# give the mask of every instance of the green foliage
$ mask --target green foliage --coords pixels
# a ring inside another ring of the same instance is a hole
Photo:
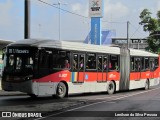
[[[158,28],[157,28],[159,32],[160,30],[160,11],[157,12],[158,24]]]
[[[141,20],[141,22],[139,24],[143,26],[144,31],[151,33],[154,33],[157,31],[160,31],[160,11],[157,12],[157,18],[152,18],[151,14],[152,14],[148,9],[144,9],[140,14],[140,16],[139,16]],[[145,49],[147,50],[155,53],[158,53],[158,51],[160,47],[160,35],[152,34],[150,34],[150,35],[147,41],[149,46]]]
[[[140,16],[139,16],[141,20],[142,21],[138,24],[143,25],[143,27],[144,31],[148,31],[148,27],[149,25],[148,24],[150,23],[151,15],[152,14],[148,9],[144,9],[140,14]]]
[[[2,50],[0,48],[0,55],[2,55]]]
[[[157,14],[157,18],[160,19],[160,11],[158,11]]]
[[[160,55],[160,47],[158,50],[158,54]]]
[[[147,50],[151,52],[158,53],[158,51],[160,48],[160,40],[156,38],[151,36],[151,38],[150,36],[147,40],[148,45],[149,45],[147,49]]]

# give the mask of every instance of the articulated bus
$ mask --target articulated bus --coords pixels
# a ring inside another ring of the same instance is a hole
[[[6,47],[3,59],[4,63],[4,67],[2,79],[2,89],[6,91],[18,91],[26,93],[32,97],[48,95],[55,95],[60,98],[62,98],[71,94],[81,93],[104,92],[108,92],[108,94],[112,94],[117,91],[123,91],[141,88],[147,89],[151,86],[159,85],[160,71],[160,57],[156,54],[139,50],[132,49],[128,49],[124,47],[114,47],[99,45],[92,45],[80,43],[70,42],[64,41],[48,40],[26,39],[10,44]]]

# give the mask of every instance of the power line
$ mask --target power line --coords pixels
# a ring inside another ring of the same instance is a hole
[[[101,22],[113,23],[121,24],[125,24],[127,22],[112,22],[104,20],[104,21]]]
[[[140,26],[134,31],[134,33],[130,36],[133,37],[138,30],[139,30]]]
[[[133,37],[137,31],[145,36],[142,32],[139,31],[139,29],[141,26],[140,24],[138,28],[137,28],[132,24],[130,23],[132,27],[134,27],[136,29],[134,33],[133,33],[131,37]]]
[[[37,0],[42,3],[50,6],[61,10],[68,13],[81,17],[88,19],[90,18],[85,16],[69,11],[58,7],[56,7],[56,6],[46,2],[42,0]],[[104,22],[116,24],[125,24],[128,22],[118,22],[114,21],[116,22],[112,22],[105,20],[101,21]],[[140,26],[137,28],[130,23],[132,26],[133,27],[136,29],[134,33],[133,33],[131,37],[133,37],[137,31],[141,32],[139,30]],[[143,33],[142,32],[142,34],[143,34]]]
[[[89,19],[89,17],[84,16],[70,11],[57,7],[56,6],[41,0],[38,0],[38,1],[50,6],[61,10],[68,13],[81,17]]]

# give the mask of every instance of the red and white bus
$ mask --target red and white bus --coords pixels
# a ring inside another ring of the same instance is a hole
[[[160,76],[160,57],[156,54],[139,50],[122,48],[105,46],[93,45],[72,42],[49,40],[44,40],[28,39],[26,40],[22,40],[11,44],[6,47],[6,51],[4,55],[4,68],[2,80],[2,89],[6,91],[19,91],[24,92],[31,96],[52,95],[62,98],[69,94],[80,93],[101,92],[106,91],[110,94],[112,94],[116,91],[120,91],[141,88],[149,89],[150,86],[158,85]]]

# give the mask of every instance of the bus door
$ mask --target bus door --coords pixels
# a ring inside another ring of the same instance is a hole
[[[141,58],[135,58],[135,69],[136,75],[135,76],[135,80],[140,80],[141,78]]]
[[[149,60],[150,72],[150,78],[153,79],[154,77],[154,68],[155,66],[154,62],[154,58],[150,58]]]
[[[107,56],[100,55],[96,56],[99,58],[97,58],[98,60],[98,64],[97,62],[98,67],[97,72],[97,80],[98,82],[102,82],[107,81],[107,65],[108,61]]]
[[[72,68],[73,72],[71,74],[71,81],[74,82],[84,82],[84,69],[85,67],[84,66],[85,54],[81,54],[75,53],[73,55],[73,59]]]
[[[104,56],[103,57],[103,62],[102,66],[103,72],[103,81],[107,81],[108,75],[108,56],[106,55]]]
[[[84,77],[85,73],[85,65],[84,67],[85,63],[85,54],[79,54],[79,63],[78,61],[79,66],[78,69],[79,67],[78,72],[78,82],[84,82],[85,76]]]
[[[97,72],[97,82],[102,82],[103,80],[103,70],[102,66],[103,62],[103,56],[101,55],[96,56],[99,58],[97,58],[98,60],[98,64],[97,62],[98,67]]]

